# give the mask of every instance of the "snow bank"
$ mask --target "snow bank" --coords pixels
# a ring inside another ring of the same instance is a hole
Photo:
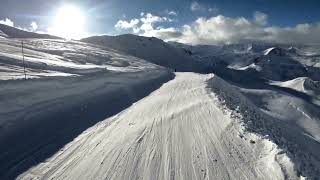
[[[0,107],[0,145],[1,149],[0,153],[0,179],[13,179],[15,176],[49,157],[82,132],[96,123],[123,110],[135,102],[161,86],[161,84],[173,78],[173,74],[169,71],[159,68],[141,72],[120,72],[108,72],[78,77],[43,79],[23,81],[24,80],[10,81],[0,81],[0,92],[1,96]]]
[[[291,173],[285,174],[288,179],[295,174],[302,177],[307,177],[313,179],[320,176],[320,144],[314,139],[307,135],[292,123],[288,123],[272,117],[263,112],[241,93],[240,93],[238,88],[229,84],[220,78],[216,76],[209,80],[209,86],[218,96],[221,102],[227,109],[231,110],[234,116],[240,116],[246,128],[249,132],[253,132],[262,136],[277,144],[283,152],[280,151],[278,155],[285,153],[288,157],[294,163],[294,167],[291,168]]]

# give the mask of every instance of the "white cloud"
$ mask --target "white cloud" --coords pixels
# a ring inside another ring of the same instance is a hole
[[[267,41],[285,43],[307,43],[305,44],[311,43],[315,43],[320,44],[320,23],[316,23],[318,24],[299,24],[293,27],[279,28],[281,27],[269,27],[265,28],[265,31],[270,35],[265,38]]]
[[[30,27],[31,25],[31,29],[34,33],[38,28],[38,26],[36,22],[34,20],[32,23],[31,21]]]
[[[144,25],[143,23],[139,29],[146,32],[151,31],[154,29],[153,24],[151,23],[144,23]]]
[[[162,34],[165,31],[169,31],[171,30],[166,30],[163,28],[155,28],[155,23],[166,22],[172,22],[173,20],[169,18],[165,17],[156,16],[151,14],[152,13],[147,13],[140,19],[142,23],[142,24],[139,29],[140,29],[140,35],[148,36],[151,37],[151,36],[158,37],[160,37],[156,35]]]
[[[175,38],[175,40],[181,42],[185,43],[198,44],[217,44],[236,43],[246,41],[259,41],[281,43],[300,43],[304,44],[313,43],[320,43],[320,23],[316,24],[299,24],[293,27],[285,27],[285,28],[270,26],[272,27],[266,27],[263,23],[251,22],[247,19],[243,17],[233,18],[227,17],[220,15],[214,17],[208,18],[198,18],[193,24],[185,25],[178,31],[181,32],[181,36]],[[171,40],[173,38],[167,38]]]
[[[190,9],[191,11],[196,12],[198,11],[203,12],[207,12],[217,14],[219,10],[218,8],[214,6],[215,7],[209,7],[203,4],[201,4],[195,1],[193,1],[192,3],[191,1]]]
[[[261,25],[265,25],[267,24],[268,16],[267,14],[257,11],[254,13],[254,19],[256,23]]]
[[[14,27],[14,22],[9,19],[10,18],[5,18],[4,20],[0,20],[0,24],[3,24],[9,26]]]
[[[133,19],[129,21],[130,22],[124,20],[120,20],[116,23],[115,27],[121,29],[128,29],[136,27],[137,25],[140,21],[139,19]]]
[[[160,22],[164,22],[170,20],[166,17],[162,17],[153,15],[150,13],[148,13],[144,15],[140,20],[144,23],[153,23]]]
[[[173,11],[168,11],[168,13],[167,11],[168,15],[173,16],[177,16],[178,15],[177,12]]]
[[[21,30],[35,32],[37,31],[38,27],[37,23],[34,21],[31,22],[30,27],[25,27],[15,26],[15,23],[11,20],[8,18],[3,19],[5,20],[0,20],[0,24],[3,24],[9,26],[14,27]]]
[[[208,10],[208,12],[216,14],[220,11],[219,10],[217,7],[209,7]]]
[[[164,17],[153,15],[150,13],[142,13],[144,12],[140,13],[141,18],[139,19],[133,19],[129,21],[121,20],[120,20],[116,23],[115,27],[119,29],[132,29],[133,33],[142,35],[147,36],[153,36],[153,34],[158,34],[162,32],[164,30],[161,28],[155,28],[155,24],[157,23],[166,22],[172,22],[173,20],[167,17]]]
[[[145,31],[143,35],[149,37],[155,37],[166,40],[167,41],[175,40],[183,35],[182,34],[178,29],[172,27],[168,28],[162,28],[158,27],[160,28],[149,30],[150,31]]]
[[[198,3],[199,2],[193,1],[190,6],[190,10],[193,11],[198,11],[204,8]]]
[[[201,44],[209,44],[230,43],[234,43],[251,37],[252,36],[259,36],[263,35],[263,31],[260,31],[259,26],[253,23],[242,17],[238,18],[229,18],[221,15],[209,18],[198,18],[195,22],[190,25],[185,25],[182,30],[183,36],[179,37],[179,41],[188,43]],[[250,35],[250,37],[247,36]]]
[[[281,43],[300,43],[304,44],[313,43],[320,43],[320,23],[314,24],[301,24],[291,27],[283,27],[267,26],[268,15],[260,12],[255,12],[253,15],[254,19],[252,20],[242,17],[233,18],[220,15],[214,16],[209,18],[201,17],[189,24],[186,24],[180,27],[160,27],[158,24],[170,22],[170,18],[165,17],[155,16],[150,13],[145,14],[140,18],[140,22],[136,26],[131,28],[134,33],[145,36],[152,36],[160,38],[167,41],[176,41],[184,43],[197,44],[220,44],[235,43],[253,41],[259,41]]]

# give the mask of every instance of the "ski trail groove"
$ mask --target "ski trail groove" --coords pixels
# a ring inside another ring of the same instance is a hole
[[[242,130],[240,125],[221,109],[207,87],[207,81],[214,75],[201,75],[193,73],[177,73],[175,79],[167,83],[147,97],[139,101],[124,111],[115,116],[97,124],[86,131],[45,162],[34,167],[19,176],[18,179],[28,179],[32,178],[49,179],[137,179],[154,180],[191,179],[199,180],[204,179],[284,179],[285,175],[276,161],[275,145],[268,141],[249,134],[245,139],[240,137]],[[255,143],[250,143],[248,138],[255,138]]]

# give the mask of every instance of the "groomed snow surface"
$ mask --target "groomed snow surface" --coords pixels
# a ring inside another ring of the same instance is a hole
[[[202,75],[191,73],[177,73],[175,79],[165,84],[159,89],[122,112],[91,127],[45,162],[32,168],[18,177],[18,179],[141,179],[258,179],[298,179],[297,174],[289,157],[279,151],[276,145],[270,141],[252,133],[245,132],[239,118],[231,116],[231,112],[223,107],[216,96],[206,82],[215,76],[213,75]]]

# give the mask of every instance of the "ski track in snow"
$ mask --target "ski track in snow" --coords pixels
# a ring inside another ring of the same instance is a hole
[[[79,136],[46,161],[32,168],[20,175],[17,179],[147,179],[159,180],[174,179],[283,179],[287,178],[298,179],[292,172],[293,165],[288,157],[284,154],[279,155],[279,150],[275,144],[252,133],[246,133],[242,125],[219,106],[218,100],[208,87],[206,82],[215,75],[202,75],[191,73],[177,73],[175,79],[165,84],[159,89],[120,113],[93,126]]]

